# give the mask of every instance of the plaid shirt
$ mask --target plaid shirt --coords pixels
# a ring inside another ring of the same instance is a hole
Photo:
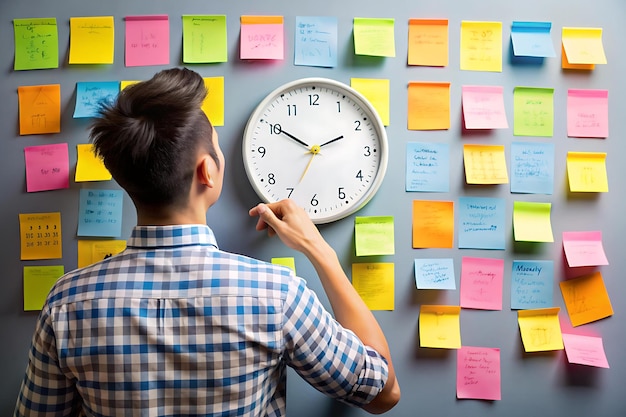
[[[379,393],[387,379],[387,363],[377,352],[365,346],[352,332],[341,327],[324,308],[302,279],[295,277],[290,269],[219,250],[212,232],[206,225],[135,227],[125,252],[93,265],[67,274],[59,280],[51,292],[38,320],[29,356],[29,362],[16,406],[15,416],[55,415],[126,416],[285,416],[285,366],[290,366],[319,391],[352,405],[365,405]]]

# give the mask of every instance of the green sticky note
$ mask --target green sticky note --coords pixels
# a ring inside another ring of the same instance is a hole
[[[391,255],[395,253],[394,238],[394,220],[393,216],[370,216],[366,217],[355,217],[355,238],[356,256],[387,255]]]
[[[58,266],[28,266],[24,267],[23,277],[24,281],[24,311],[28,311],[41,310],[44,304],[49,291],[56,282],[64,273],[64,266],[60,265]]]
[[[549,88],[521,87],[515,87],[514,92],[514,136],[528,136],[553,137],[554,114],[553,95],[555,89]]]
[[[14,70],[25,70],[59,68],[58,35],[56,18],[33,18],[31,19],[14,19],[15,58],[14,63]]]
[[[226,15],[182,15],[183,29],[183,63],[208,63],[227,62],[227,36]]]
[[[295,263],[295,259],[292,257],[276,257],[271,259],[271,263],[288,267],[293,270],[294,274],[296,273]]]
[[[355,50],[355,54],[360,55],[391,57],[395,57],[394,19],[390,18],[354,18],[354,25],[353,29]]]
[[[513,219],[514,237],[515,241],[538,242],[553,242],[554,240],[552,231],[550,215],[551,209],[551,203],[535,202],[530,202],[514,201]]]

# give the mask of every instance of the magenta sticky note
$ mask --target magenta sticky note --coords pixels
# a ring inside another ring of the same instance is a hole
[[[496,348],[476,347],[464,346],[457,350],[457,398],[466,399],[501,400],[501,378],[500,355],[500,349]]]
[[[130,67],[137,66],[164,65],[169,65],[170,46],[169,33],[169,20],[167,15],[150,15],[146,16],[126,16],[125,61],[126,66]]]
[[[567,136],[572,137],[595,138],[607,138],[609,134],[608,90],[569,89],[567,100]]]
[[[464,308],[482,309],[489,310],[502,310],[502,291],[503,285],[504,263],[503,259],[463,257],[461,267],[460,302],[460,306]]]
[[[69,155],[67,143],[54,144],[25,147],[24,150],[25,155],[26,179],[27,192],[34,192],[69,188]]]
[[[573,267],[607,265],[609,264],[604,251],[602,241],[602,231],[571,231],[569,232],[563,232],[563,247],[569,267]]]
[[[240,59],[257,59],[280,60],[284,60],[284,25],[282,16],[241,16],[240,51]]]

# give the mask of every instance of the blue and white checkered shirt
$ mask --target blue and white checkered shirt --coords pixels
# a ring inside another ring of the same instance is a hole
[[[285,367],[290,366],[315,388],[332,397],[357,406],[367,404],[381,391],[387,378],[388,369],[385,360],[374,350],[365,346],[352,332],[341,327],[324,308],[302,279],[295,277],[290,269],[219,250],[212,231],[205,225],[135,227],[125,252],[93,265],[67,274],[59,280],[52,290],[38,320],[26,373],[16,405],[15,416],[63,415],[116,416],[285,416]]]

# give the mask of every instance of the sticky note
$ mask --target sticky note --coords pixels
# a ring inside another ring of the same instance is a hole
[[[450,128],[450,82],[409,82],[408,89],[408,130],[445,130]]]
[[[603,278],[600,272],[596,272],[579,277],[560,282],[560,288],[568,313],[571,322],[574,327],[602,319],[613,315],[613,311],[607,290],[606,289]]]
[[[14,70],[27,70],[59,68],[58,35],[57,23],[56,18],[32,18],[28,19],[13,19],[14,31],[15,47]]]
[[[216,63],[227,62],[227,24],[225,15],[182,15],[183,35],[183,63]]]
[[[556,55],[551,36],[551,22],[539,22],[513,21],[511,29],[511,38],[514,56],[539,57],[555,57]]]
[[[21,260],[58,259],[62,259],[62,248],[61,217],[60,212],[52,212],[48,213],[29,213],[19,214],[20,232]]]
[[[609,131],[608,90],[573,89],[569,89],[567,99],[567,133],[569,137],[598,138],[604,138],[608,137]]]
[[[395,253],[394,238],[394,221],[393,216],[357,216],[355,219],[355,240],[356,256],[391,255]]]
[[[86,240],[82,239],[77,241],[78,268],[82,268],[111,257],[122,252],[126,249],[126,240]]]
[[[330,16],[296,16],[295,40],[294,53],[294,65],[299,66],[325,67],[330,68],[337,66],[338,53],[337,50],[337,18]]]
[[[548,308],[553,306],[554,261],[538,260],[514,260],[512,264],[511,283],[511,309],[525,309]]]
[[[513,220],[514,237],[515,241],[542,242],[554,242],[552,231],[550,215],[551,209],[551,203],[514,201]]]
[[[59,133],[61,129],[60,125],[61,109],[60,110],[61,101],[60,84],[54,84],[52,85],[22,86],[18,87],[20,135]]]
[[[461,70],[479,71],[498,72],[502,72],[502,22],[461,21],[461,28],[460,53],[460,66]]]
[[[107,181],[112,179],[111,174],[105,166],[101,158],[96,155],[92,144],[77,144],[77,158],[75,178],[75,182],[96,181]]]
[[[417,289],[428,289],[451,290],[455,290],[456,286],[453,259],[448,258],[442,259],[414,259],[414,271]]]
[[[78,82],[76,89],[76,103],[73,118],[87,118],[98,117],[101,104],[109,104],[114,102],[120,90],[120,83],[117,81],[108,81],[104,82]]]
[[[464,124],[466,129],[501,129],[508,128],[508,124],[504,107],[503,90],[502,86],[462,86],[462,104]]]
[[[555,145],[552,143],[538,142],[513,142],[511,145],[511,174],[510,189],[511,193],[553,194],[554,186],[554,171]]]
[[[123,194],[122,190],[86,189],[80,189],[79,211],[78,228],[77,235],[82,236],[105,237],[117,237],[121,235],[122,224]]]
[[[240,20],[241,24],[240,45],[240,59],[259,59],[280,60],[284,60],[284,37],[283,16],[241,16]]]
[[[124,80],[120,81],[120,91],[121,91],[130,86],[140,82],[141,81],[135,80]]]
[[[449,28],[447,19],[409,19],[408,38],[408,65],[435,66],[444,67],[448,65],[449,59]]]
[[[502,295],[504,268],[504,260],[500,259],[472,257],[462,257],[461,276],[461,285],[460,306],[463,308],[467,308],[489,310],[502,310]]]
[[[563,247],[569,267],[592,266],[607,265],[609,264],[604,251],[602,243],[602,231],[565,231],[562,236],[563,238]]]
[[[453,248],[454,226],[454,204],[450,201],[442,201],[414,200],[412,211],[412,248]]]
[[[501,198],[475,197],[460,197],[458,207],[458,231],[459,239],[458,248],[491,249],[501,250],[505,248],[505,228],[506,206],[505,200]]]
[[[125,63],[126,67],[160,65],[168,65],[170,61],[169,19],[167,15],[147,15],[143,16],[125,16],[126,25],[125,38]]]
[[[604,350],[602,338],[599,337],[564,333],[562,334],[566,355],[569,363],[605,368],[609,368],[609,364]]]
[[[352,283],[355,289],[370,310],[394,310],[394,263],[356,263],[352,265]]]
[[[457,306],[433,305],[421,305],[419,319],[419,327],[420,347],[427,348],[436,348],[457,349],[461,348],[460,319],[460,313],[461,307]]]
[[[562,29],[562,46],[564,54],[563,68],[567,68],[578,65],[585,65],[606,64],[607,60],[605,54],[602,41],[602,28],[564,27]]]
[[[450,153],[449,144],[445,143],[413,142],[407,142],[406,149],[406,173],[405,190],[412,192],[449,192],[450,188]]]
[[[26,147],[24,148],[26,172],[26,186],[27,192],[36,192],[69,188],[69,155],[67,142],[58,144],[42,145]]]
[[[273,264],[285,266],[291,269],[294,273],[295,274],[296,273],[295,260],[293,257],[275,257],[271,258],[271,260],[272,265]]]
[[[64,274],[64,265],[56,266],[25,266],[23,270],[23,278],[24,290],[23,294],[24,302],[24,311],[36,311],[42,309],[49,292],[58,279]]]
[[[94,16],[92,17],[70,17],[70,41],[69,64],[112,64],[114,61],[114,43],[115,37],[113,16]]]
[[[395,39],[394,28],[395,20],[392,18],[354,18],[353,24],[354,46],[356,55],[363,55],[385,57],[395,57]]]
[[[466,184],[503,184],[509,182],[506,164],[505,150],[503,145],[491,145],[465,144],[463,147],[463,157],[465,169]]]
[[[207,95],[202,105],[202,109],[209,119],[213,126],[224,126],[224,77],[207,77],[203,80],[207,89]]]
[[[569,188],[571,192],[608,192],[608,180],[606,168],[606,158],[607,154],[602,152],[567,152],[567,173],[569,184]]]
[[[555,89],[549,88],[525,87],[515,87],[514,92],[514,136],[528,136],[553,137],[554,112],[553,95]]]
[[[351,78],[351,87],[358,91],[360,93],[373,105],[385,126],[389,126],[390,112],[390,84],[389,79],[377,79],[355,78]]]
[[[494,348],[463,346],[457,350],[457,398],[464,399],[501,400],[501,380],[500,357],[500,349]]]
[[[518,322],[525,351],[530,352],[560,350],[564,349],[558,315],[560,308],[555,307],[551,308],[520,310],[518,312]]]

